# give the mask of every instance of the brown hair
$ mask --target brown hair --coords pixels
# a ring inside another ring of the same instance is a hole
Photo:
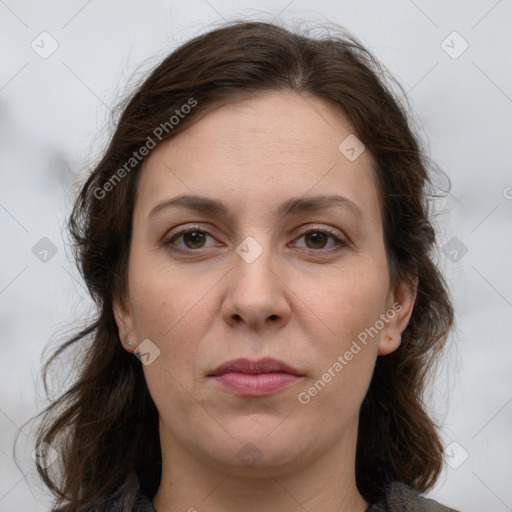
[[[391,281],[394,285],[414,274],[418,277],[416,304],[398,350],[384,357],[378,357],[370,387],[361,407],[356,460],[356,481],[362,496],[371,503],[377,501],[388,481],[401,480],[425,492],[433,486],[442,467],[442,446],[434,423],[427,413],[422,400],[426,377],[445,342],[453,320],[453,310],[442,275],[431,260],[436,236],[428,215],[429,180],[427,158],[411,128],[406,109],[381,65],[357,40],[343,32],[314,38],[264,22],[233,22],[191,40],[167,56],[134,93],[125,106],[106,152],[86,181],[76,201],[69,223],[78,266],[97,307],[97,315],[90,325],[57,348],[45,364],[43,372],[45,386],[50,363],[72,345],[81,346],[77,382],[39,414],[46,414],[38,430],[37,445],[46,442],[59,452],[59,461],[48,468],[36,466],[43,480],[56,497],[57,509],[77,512],[105,502],[107,495],[124,497],[127,511],[138,488],[151,499],[157,490],[162,475],[157,410],[146,385],[140,361],[121,347],[112,306],[114,298],[124,294],[138,172],[144,159],[129,160],[150,140],[157,144],[180,133],[209,109],[265,91],[293,91],[335,102],[343,110],[355,133],[374,157],[383,217],[383,225]]]

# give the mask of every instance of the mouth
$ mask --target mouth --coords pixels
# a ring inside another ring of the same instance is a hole
[[[247,359],[236,359],[222,364],[207,376],[213,378],[223,389],[236,395],[250,397],[267,395],[275,393],[288,387],[301,380],[303,376],[300,371],[287,364],[282,361],[270,358],[267,358],[256,361],[252,361]]]

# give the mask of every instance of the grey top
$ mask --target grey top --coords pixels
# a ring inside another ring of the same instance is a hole
[[[377,503],[370,505],[365,512],[459,512],[454,509],[444,506],[433,500],[423,496],[414,488],[402,482],[396,481],[387,486],[384,498]],[[131,512],[157,512],[148,498],[139,492],[137,495],[135,504]],[[113,510],[115,507],[110,508],[104,510]]]
[[[388,485],[386,489],[385,498],[375,504],[369,506],[366,512],[459,512],[454,509],[442,505],[436,501],[427,498],[423,496],[414,488],[402,482],[396,481]]]

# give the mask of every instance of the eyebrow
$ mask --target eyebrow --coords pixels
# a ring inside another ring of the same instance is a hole
[[[281,218],[287,216],[302,213],[309,213],[324,210],[337,205],[343,207],[360,219],[364,218],[362,211],[354,202],[345,197],[337,195],[319,195],[321,196],[301,197],[296,197],[288,199],[279,205],[276,210],[276,215]],[[170,208],[180,208],[198,211],[208,213],[219,216],[225,216],[229,214],[229,209],[222,201],[202,196],[194,195],[182,195],[164,201],[156,205],[151,211],[148,216],[148,219],[163,210]]]

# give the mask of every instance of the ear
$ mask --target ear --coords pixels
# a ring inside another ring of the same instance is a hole
[[[118,329],[119,337],[121,343],[124,349],[131,353],[133,353],[138,343],[137,344],[136,334],[131,307],[128,300],[123,297],[116,297],[113,301],[113,309],[114,315]],[[127,339],[132,342],[129,347],[126,343]]]
[[[417,293],[418,277],[415,275],[408,280],[403,281],[395,288],[390,291],[387,302],[387,307],[384,320],[385,326],[381,333],[378,350],[378,355],[386,355],[396,350],[400,346],[402,333],[406,329],[413,311]]]

